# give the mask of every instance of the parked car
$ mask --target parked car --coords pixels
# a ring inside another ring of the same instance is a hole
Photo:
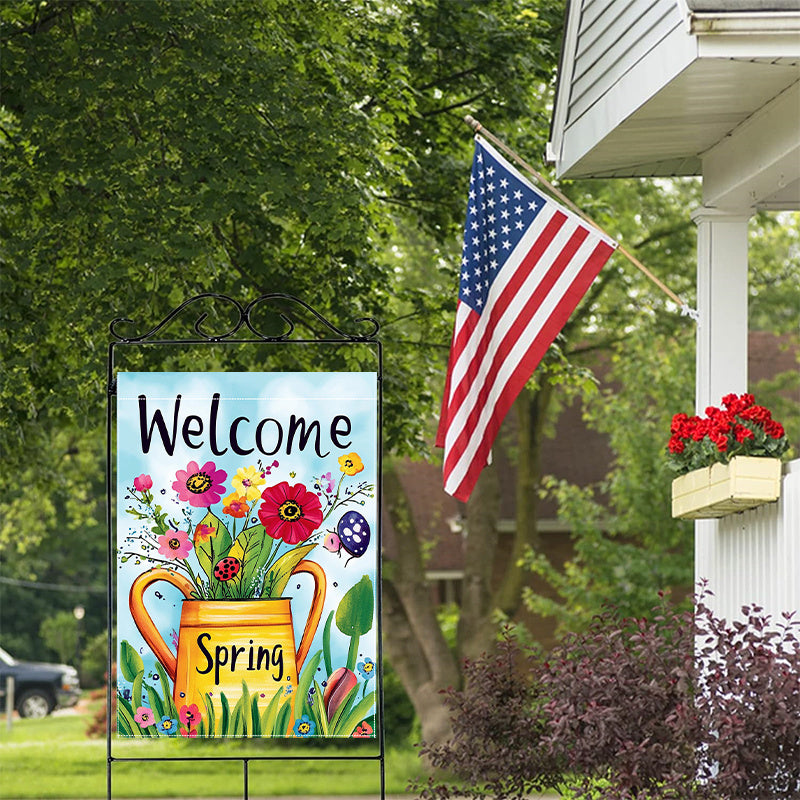
[[[68,665],[22,661],[14,658],[0,647],[0,707],[5,709],[7,677],[12,676],[14,680],[14,705],[20,716],[30,718],[43,718],[57,708],[71,707],[77,703],[80,693],[78,673],[74,667]]]

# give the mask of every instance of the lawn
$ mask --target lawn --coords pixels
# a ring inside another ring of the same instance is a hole
[[[248,761],[249,797],[254,798],[298,795],[353,795],[378,796],[379,783],[379,761],[290,760],[300,755],[326,756],[341,752],[324,746],[302,749],[297,747],[266,750],[260,742],[235,741],[207,742],[162,739],[150,741],[112,742],[113,759],[158,757],[173,759],[169,761],[114,761],[112,772],[113,798],[210,798],[243,796],[244,770],[242,761],[216,760],[195,760],[200,756],[210,759],[226,756],[240,759],[268,755],[282,755],[282,761]],[[42,720],[14,720],[11,733],[7,730],[5,716],[0,717],[0,798],[19,800],[38,798],[106,798],[106,739],[89,739],[85,736],[89,715],[58,714]],[[404,794],[409,778],[421,771],[415,751],[410,747],[389,750],[386,755],[386,789],[389,794]]]

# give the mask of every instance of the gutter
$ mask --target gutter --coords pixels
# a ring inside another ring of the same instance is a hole
[[[743,35],[762,34],[800,34],[800,11],[772,11],[769,12],[688,12],[687,23],[689,32],[696,35],[717,34],[739,34]],[[800,54],[800,39],[798,39],[798,51]]]

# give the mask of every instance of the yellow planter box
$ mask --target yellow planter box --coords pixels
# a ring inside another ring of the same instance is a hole
[[[776,501],[780,497],[781,481],[781,460],[774,458],[736,456],[727,464],[717,464],[690,472],[675,479],[672,484],[672,517],[677,518],[694,519],[717,518],[749,509],[767,503]]]

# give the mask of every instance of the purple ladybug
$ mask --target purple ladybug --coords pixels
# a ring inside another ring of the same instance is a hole
[[[330,532],[324,541],[323,546],[328,551],[337,553],[341,556],[342,549],[351,557],[345,562],[345,567],[352,558],[361,557],[367,550],[370,540],[370,528],[365,518],[359,513],[355,511],[349,511],[342,516],[338,522],[336,532]]]

